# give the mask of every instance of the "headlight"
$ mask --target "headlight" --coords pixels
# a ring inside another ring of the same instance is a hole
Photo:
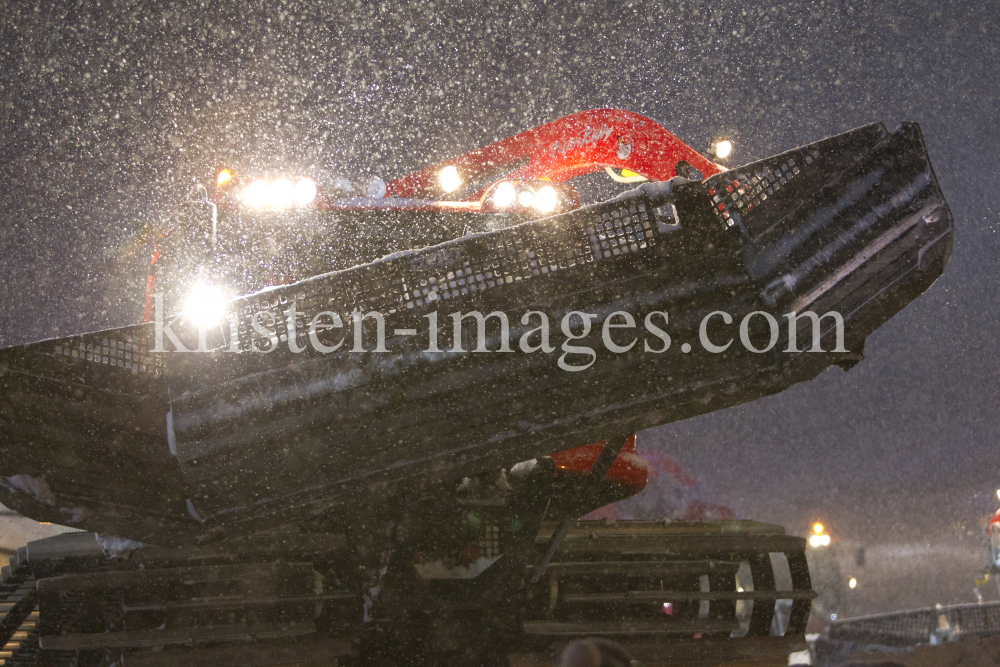
[[[546,180],[521,180],[515,179],[497,182],[488,188],[480,201],[483,212],[489,213],[506,212],[536,217],[550,215],[574,208],[579,201],[575,190],[570,185],[554,183]]]
[[[376,199],[385,197],[387,190],[387,184],[380,178],[376,176],[369,180],[365,188],[365,193],[367,197]]]
[[[291,181],[282,178],[274,181],[270,187],[270,205],[276,209],[282,209],[290,206],[294,198],[294,187]]]
[[[250,184],[243,192],[244,199],[248,205],[254,208],[260,208],[265,206],[269,203],[270,197],[270,185],[264,179],[257,179]]]
[[[247,205],[253,208],[271,208],[277,210],[283,209],[292,205],[307,206],[314,201],[318,193],[316,182],[309,178],[301,178],[293,185],[288,178],[279,178],[270,183],[263,179],[257,179],[243,190],[243,198]]]
[[[441,186],[444,191],[449,193],[458,189],[461,184],[461,179],[455,166],[450,165],[443,168],[439,174],[439,178]]]
[[[547,213],[553,211],[556,207],[558,203],[558,195],[555,189],[551,186],[543,186],[535,196],[535,200],[534,204],[536,209],[543,213]]]
[[[503,181],[495,189],[493,195],[493,203],[498,208],[506,208],[514,202],[517,193],[513,185],[509,182]]]
[[[730,155],[733,148],[733,145],[731,141],[725,139],[721,139],[714,143],[714,151],[717,158],[724,159]]]
[[[217,287],[200,283],[193,288],[184,305],[183,314],[201,329],[218,324],[222,316],[227,299],[223,291]]]
[[[831,538],[827,533],[822,535],[814,535],[810,536],[809,541],[810,546],[815,547],[820,547],[829,546],[831,542]]]
[[[315,199],[317,192],[317,187],[315,182],[307,178],[303,178],[296,183],[294,189],[294,200],[297,205],[304,206],[309,204]]]

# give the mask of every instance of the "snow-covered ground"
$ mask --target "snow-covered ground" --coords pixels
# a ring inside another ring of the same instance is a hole
[[[841,618],[918,608],[976,602],[973,592],[974,582],[988,562],[986,548],[973,538],[935,543],[899,543],[867,544],[844,540],[825,548],[811,548],[807,551],[814,588],[820,595],[814,604],[812,629],[820,629],[816,623],[828,620],[829,614],[834,613]],[[981,589],[984,601],[994,601],[1000,599],[996,585],[992,581]],[[853,578],[855,585],[852,589],[850,583]]]
[[[53,524],[43,524],[24,517],[1,505],[0,506],[0,556],[5,557],[2,564],[6,564],[6,558],[28,542],[66,532],[77,531],[75,529]]]

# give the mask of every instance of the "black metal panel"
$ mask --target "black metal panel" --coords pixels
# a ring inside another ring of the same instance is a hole
[[[840,175],[890,135],[881,123],[875,123],[713,176],[705,181],[717,221],[720,225],[742,229],[751,239],[756,240],[780,223],[800,206],[815,201],[824,188],[841,182]]]
[[[116,532],[142,539],[167,530],[184,532],[184,525],[199,526],[187,513],[185,484],[167,443],[168,403],[162,356],[152,351],[152,325],[143,325],[41,342],[0,352],[0,501],[37,520],[73,526],[90,525],[95,519],[103,532]]]
[[[186,292],[195,281],[200,280],[226,288],[234,296],[289,282],[370,263],[393,253],[442,243],[468,234],[503,228],[524,221],[521,217],[504,214],[475,214],[464,212],[375,209],[366,210],[250,211],[243,209],[223,209],[219,211],[215,246],[206,241],[203,234],[185,234],[182,228],[160,243],[160,256],[155,266],[157,273],[157,290],[164,293],[167,313],[179,310]],[[210,223],[206,215],[200,227],[208,227]]]

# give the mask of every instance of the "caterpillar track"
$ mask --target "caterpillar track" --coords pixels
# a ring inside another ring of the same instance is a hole
[[[477,592],[446,581],[425,582],[419,601],[403,586],[382,593],[406,607],[404,615],[384,610],[366,623],[365,582],[350,577],[353,561],[342,536],[283,536],[237,555],[223,548],[173,550],[147,546],[110,557],[92,533],[72,533],[31,543],[3,571],[2,667],[35,665],[156,667],[308,664],[389,665],[403,652],[437,664],[467,664],[469,660],[496,660],[525,665],[550,662],[568,641],[589,635],[616,639],[647,666],[681,660],[694,664],[736,663],[748,659],[781,661],[802,642],[812,592],[804,557],[805,541],[771,525],[745,521],[713,522],[574,522],[541,578],[527,577],[507,593],[517,597],[516,624],[498,628],[495,608],[509,609],[487,584]],[[455,633],[473,633],[497,643],[470,656]],[[535,556],[541,556],[558,524],[544,523],[536,539]],[[394,574],[414,580],[412,571]]]
[[[16,555],[10,558],[9,565],[0,568],[0,667],[20,667],[38,664],[39,649],[38,634],[38,623],[39,617],[35,578],[26,565],[27,548],[21,548]],[[59,665],[59,660],[46,664]]]
[[[544,578],[528,593],[529,603],[524,623],[525,636],[536,648],[548,644],[548,654],[567,640],[584,636],[604,636],[618,641],[642,664],[702,664],[770,660],[786,665],[788,653],[802,643],[813,593],[806,563],[804,538],[789,536],[778,526],[749,521],[681,522],[623,521],[613,523],[579,521],[571,528]],[[538,539],[547,541],[556,526],[545,525]]]

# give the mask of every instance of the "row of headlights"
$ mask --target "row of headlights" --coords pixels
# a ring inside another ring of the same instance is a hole
[[[294,206],[306,206],[313,202],[317,195],[317,185],[312,179],[303,178],[294,183],[286,178],[279,178],[272,181],[261,179],[253,180],[242,192],[243,199],[251,208],[270,208],[278,210]]]
[[[309,178],[301,178],[296,183],[286,178],[278,178],[270,181],[262,178],[253,181],[241,191],[240,197],[250,208],[282,210],[293,206],[306,207],[314,201],[318,193],[317,183]],[[559,204],[559,194],[553,186],[545,185],[537,189],[526,183],[503,181],[495,186],[489,196],[492,206],[499,210],[508,210],[517,207],[524,209],[533,209],[540,213],[549,213],[555,210]],[[448,190],[457,189],[461,182],[454,167],[446,167],[441,174],[442,185]],[[232,179],[231,171],[223,170],[218,176],[218,185],[223,186]]]
[[[496,185],[488,196],[493,207],[499,210],[508,210],[516,206],[522,209],[534,209],[540,213],[549,213],[555,210],[559,203],[559,196],[557,191],[554,187],[547,185],[537,189],[525,183],[503,181]],[[447,165],[439,172],[438,177],[441,188],[444,192],[449,193],[456,191],[463,184],[462,179],[455,165]]]
[[[546,185],[536,190],[532,187],[524,183],[515,184],[511,182],[506,181],[499,183],[492,191],[492,203],[498,209],[511,209],[515,203],[522,208],[533,208],[541,213],[549,213],[555,210],[559,202],[559,195],[554,187]]]
[[[319,189],[313,179],[303,178],[294,183],[285,177],[272,180],[256,179],[241,191],[242,200],[251,208],[280,210],[294,206],[307,206],[315,200]],[[493,187],[488,197],[494,208],[498,210],[509,210],[516,207],[523,209],[533,209],[540,213],[549,213],[555,210],[559,203],[559,194],[553,186],[545,185],[537,189],[526,183],[503,181]],[[223,291],[214,286],[198,283],[188,296],[182,312],[198,325],[205,326],[216,323],[227,299]],[[440,178],[445,189],[453,190],[459,188],[461,181],[454,167],[446,167]],[[227,168],[218,173],[217,184],[220,188],[233,180],[233,174]]]
[[[242,197],[246,204],[254,208],[284,209],[293,206],[307,206],[315,200],[318,191],[315,181],[304,177],[294,183],[284,177],[270,181],[258,178],[242,190]],[[498,209],[509,209],[515,204],[524,209],[533,208],[541,213],[548,213],[555,210],[559,202],[558,192],[551,186],[544,186],[537,190],[523,183],[514,183],[504,181],[494,187],[491,197],[493,206]],[[455,165],[447,165],[438,174],[438,179],[442,190],[447,193],[456,192],[464,183]],[[717,158],[725,160],[730,154],[734,146],[729,139],[719,138],[712,142],[711,149]],[[222,169],[218,175],[217,185],[221,187],[233,179],[233,173],[228,169]],[[368,196],[385,196],[384,183],[381,192],[369,191]]]

